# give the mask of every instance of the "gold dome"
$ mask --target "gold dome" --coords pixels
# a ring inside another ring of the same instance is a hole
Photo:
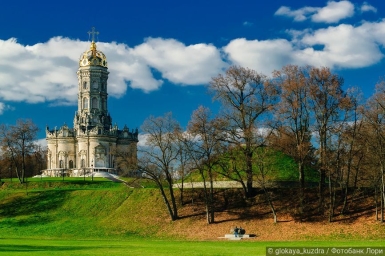
[[[104,53],[96,49],[96,44],[93,40],[91,43],[90,49],[86,51],[80,56],[79,65],[80,67],[89,66],[96,66],[107,67],[107,59]]]

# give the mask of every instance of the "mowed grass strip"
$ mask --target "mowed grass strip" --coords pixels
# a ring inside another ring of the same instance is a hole
[[[384,242],[376,241],[309,241],[273,242],[247,241],[186,241],[164,240],[133,239],[127,240],[41,240],[17,238],[15,239],[0,239],[0,255],[96,255],[133,255],[160,256],[164,255],[171,256],[175,255],[208,256],[247,255],[266,255],[266,247],[344,247],[348,248],[359,247],[367,247],[369,248],[385,246]]]

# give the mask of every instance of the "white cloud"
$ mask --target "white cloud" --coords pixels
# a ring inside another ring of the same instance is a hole
[[[0,115],[3,114],[5,108],[5,104],[1,102],[0,103]]]
[[[138,145],[138,148],[143,148],[147,147],[146,142],[149,136],[148,134],[140,133],[138,135],[138,139],[139,141],[137,145]]]
[[[355,68],[366,67],[378,63],[384,56],[380,48],[385,46],[385,20],[375,23],[365,22],[357,27],[350,25],[343,24],[313,31],[309,30],[297,31],[292,30],[288,31],[293,37],[292,41],[280,39],[260,41],[256,40],[236,39],[232,41],[222,49],[227,54],[230,61],[235,64],[251,68],[268,75],[275,69],[281,69],[284,65],[289,64],[323,66],[327,66],[331,68]]]
[[[291,8],[286,6],[281,6],[275,13],[275,15],[285,16],[289,17],[293,17],[295,21],[303,21],[307,19],[310,14],[313,14],[319,10],[321,8],[313,7],[304,7],[297,10],[291,10]]]
[[[0,115],[1,115],[6,111],[12,110],[14,109],[13,107],[2,102],[0,102]]]
[[[321,66],[351,68],[355,68],[368,66],[378,62],[383,56],[377,44],[373,34],[362,26],[358,27],[343,24],[338,26],[318,30],[312,34],[308,34],[304,36],[301,42],[309,47],[297,52],[295,57],[298,61],[317,66]],[[317,51],[312,48],[318,45],[324,46],[323,51]]]
[[[314,22],[334,23],[338,22],[343,19],[354,16],[354,5],[349,1],[338,1],[340,2],[333,1],[329,1],[326,6],[321,8],[319,7],[311,7],[307,6],[296,10],[291,10],[291,8],[286,6],[280,7],[275,13],[275,15],[285,16],[294,18],[295,21],[304,21],[310,18]]]
[[[199,44],[187,45],[174,39],[148,38],[142,43],[133,47],[129,47],[125,44],[115,42],[107,43],[97,43],[97,47],[107,55],[110,75],[108,82],[108,94],[116,98],[122,96],[126,91],[127,85],[148,92],[158,89],[166,80],[174,84],[187,85],[199,85],[206,84],[231,63],[251,68],[268,75],[274,70],[288,64],[323,66],[327,66],[331,68],[356,68],[365,67],[378,63],[384,56],[382,50],[385,46],[385,19],[377,22],[362,22],[358,25],[341,24],[315,30],[308,29],[300,30],[286,30],[292,39],[249,40],[242,38],[236,38],[220,49],[211,44]],[[76,73],[80,54],[89,48],[90,43],[61,37],[55,37],[46,42],[27,46],[18,43],[16,39],[0,40],[0,115],[10,108],[7,104],[12,101],[22,101],[31,103],[47,101],[56,104],[75,104],[77,99],[77,78]],[[327,7],[312,12],[319,14],[336,4],[338,10],[344,3],[350,6],[348,0],[339,2],[328,2]],[[345,15],[329,15],[321,15],[324,21],[330,21],[337,17],[348,17]],[[302,14],[310,15],[311,10],[302,8]],[[290,9],[281,9],[280,13],[291,13]]]
[[[338,22],[343,19],[354,16],[354,6],[351,2],[347,1],[341,1],[339,2],[331,1],[329,2],[328,2],[327,6],[320,9],[312,16],[312,21],[317,22],[334,23]]]
[[[361,9],[360,7],[361,12],[370,12],[370,11],[375,13],[377,12],[377,8],[376,8],[368,3],[366,2],[364,2],[361,7]]]
[[[45,138],[43,139],[39,139],[35,141],[35,145],[36,144],[40,145],[43,149],[47,147],[47,142]]]
[[[229,60],[234,64],[239,65],[253,69],[265,74],[268,74],[275,69],[282,66],[293,62],[291,55],[293,50],[290,42],[284,39],[270,40],[261,41],[255,40],[247,40],[242,38],[240,39],[236,39],[231,41],[228,45],[223,48],[224,52],[228,55]]]
[[[159,71],[164,79],[176,84],[193,85],[207,83],[211,77],[219,73],[225,66],[218,49],[212,45],[206,44],[185,45],[173,39],[149,38],[142,44],[132,48],[124,44],[114,43],[97,43],[97,48],[105,53],[107,57],[110,75],[108,82],[108,92],[110,96],[119,97],[126,93],[127,84],[133,88],[137,88],[147,92],[158,89],[164,81],[154,76],[152,69]],[[35,103],[48,101],[57,104],[75,104],[77,99],[78,85],[76,72],[80,55],[89,48],[90,43],[61,37],[53,37],[48,42],[25,46],[18,43],[16,39],[0,40],[0,100],[7,101],[23,101],[31,103]]]
[[[178,84],[187,84],[191,85],[207,83],[211,77],[216,75],[225,67],[225,63],[221,59],[219,50],[215,46],[208,44],[197,44],[187,46],[180,42],[173,39],[152,38],[148,38],[144,43],[134,48],[134,53],[138,58],[143,59],[145,63],[161,72],[163,78],[167,79],[173,83]]]

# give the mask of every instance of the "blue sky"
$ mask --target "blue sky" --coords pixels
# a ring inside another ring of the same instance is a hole
[[[214,112],[218,110],[218,103],[213,103],[205,88],[211,78],[222,72],[230,65],[239,65],[251,68],[270,77],[272,71],[288,64],[326,66],[345,78],[345,87],[359,86],[368,98],[372,94],[376,83],[385,73],[384,51],[385,45],[385,3],[379,0],[371,1],[270,1],[244,0],[146,1],[19,1],[14,1],[1,4],[0,14],[0,123],[14,124],[18,118],[30,118],[40,127],[39,138],[45,138],[45,126],[58,127],[66,123],[72,126],[74,114],[77,108],[77,81],[78,57],[90,46],[88,33],[93,26],[98,32],[97,47],[106,54],[110,73],[108,82],[109,110],[113,120],[121,129],[126,123],[129,128],[138,128],[149,115],[159,116],[171,111],[176,119],[185,127],[194,109],[201,105],[210,107]]]

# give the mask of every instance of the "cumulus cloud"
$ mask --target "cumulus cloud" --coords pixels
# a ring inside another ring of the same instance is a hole
[[[288,31],[289,34],[293,36],[292,40],[279,39],[259,41],[257,40],[235,39],[222,49],[227,55],[229,60],[234,64],[251,68],[268,75],[274,70],[278,69],[287,64],[322,66],[327,66],[331,68],[355,68],[366,67],[378,63],[384,56],[381,50],[380,46],[385,47],[385,20],[378,22],[365,22],[356,27],[351,25],[343,24],[313,31],[312,30],[294,31]]]
[[[298,61],[303,62],[317,66],[341,67],[348,68],[355,68],[368,66],[378,62],[383,56],[377,44],[377,40],[375,38],[375,34],[368,30],[368,26],[364,26],[354,27],[350,25],[342,24],[341,25],[318,30],[314,33],[305,35],[302,40],[302,43],[310,47],[297,52],[296,57]],[[318,45],[324,46],[323,51],[317,51],[312,48]]]
[[[187,46],[180,42],[173,39],[148,38],[144,43],[134,48],[133,51],[135,55],[149,65],[162,73],[162,77],[176,84],[185,84],[194,85],[207,83],[211,77],[217,74],[225,67],[225,63],[221,59],[220,53],[215,46],[208,44],[197,44]]]
[[[325,7],[304,7],[293,11],[290,7],[284,6],[280,7],[275,13],[275,15],[285,16],[294,18],[295,21],[304,21],[310,18],[313,22],[324,23],[334,23],[338,22],[343,19],[354,16],[354,5],[349,1],[338,1],[340,2],[333,1],[329,1]]]
[[[354,16],[354,6],[351,2],[347,1],[341,1],[339,2],[331,1],[327,3],[327,6],[320,9],[312,16],[312,21],[317,22],[334,23],[338,22],[343,19]]]
[[[126,91],[127,85],[148,92],[158,89],[163,83],[163,79],[155,78],[152,69],[159,71],[164,79],[176,84],[193,85],[207,83],[210,78],[221,71],[226,66],[221,58],[219,50],[214,45],[206,44],[185,45],[173,39],[149,38],[140,45],[131,48],[124,44],[114,42],[110,43],[97,42],[97,48],[105,53],[107,57],[110,75],[108,82],[108,91],[110,96],[121,97]],[[31,103],[35,103],[48,101],[57,104],[75,104],[77,98],[78,84],[76,73],[80,55],[89,48],[90,43],[61,37],[54,37],[47,42],[26,46],[18,43],[16,39],[0,40],[0,99],[4,101],[23,101]]]
[[[377,12],[377,8],[376,8],[368,3],[366,2],[364,2],[361,7],[361,9],[360,7],[361,12],[372,12],[376,13]]]
[[[291,10],[291,8],[286,6],[281,6],[275,13],[275,15],[285,16],[294,18],[295,21],[303,21],[307,19],[310,14],[313,14],[319,10],[321,8],[313,7],[304,7],[297,10]]]
[[[246,67],[253,69],[265,74],[269,74],[273,70],[284,65],[291,63],[293,60],[291,56],[293,50],[290,42],[284,39],[270,40],[258,41],[260,40],[247,40],[243,38],[241,39],[236,39],[231,41],[228,45],[223,48],[223,50],[227,55],[232,64],[240,65]]]
[[[108,91],[110,96],[117,97],[124,95],[128,86],[148,92],[154,91],[161,87],[163,83],[168,82],[179,85],[199,85],[206,84],[216,75],[232,64],[249,67],[267,75],[287,64],[326,66],[333,68],[356,68],[365,67],[378,63],[384,56],[382,50],[385,46],[385,19],[374,22],[363,21],[359,25],[341,24],[318,29],[286,30],[290,38],[280,38],[261,40],[248,40],[244,38],[236,38],[220,49],[211,44],[202,43],[187,45],[175,39],[147,38],[140,44],[132,47],[118,42],[98,42],[97,47],[107,55],[109,70]],[[0,114],[9,109],[9,102],[48,102],[56,104],[76,104],[78,90],[77,71],[80,54],[89,48],[89,42],[60,37],[55,37],[46,42],[26,46],[18,43],[16,39],[0,40]],[[339,2],[329,2],[325,8],[306,7],[293,11],[286,7],[281,7],[275,15],[290,15],[298,20],[316,17],[324,22],[331,22],[352,14],[351,4],[348,0]],[[371,6],[364,2],[366,10],[370,10]],[[345,12],[340,11],[345,6]]]

